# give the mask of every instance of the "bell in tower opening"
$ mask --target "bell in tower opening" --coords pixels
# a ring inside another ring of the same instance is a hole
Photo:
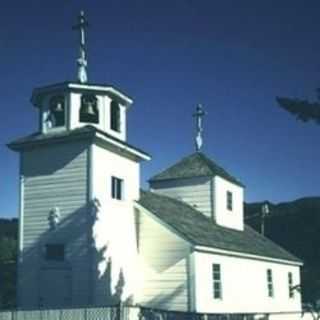
[[[99,123],[99,113],[97,105],[97,100],[96,96],[85,94],[87,95],[82,95],[81,99],[80,116],[80,122],[91,123]]]
[[[55,96],[50,99],[49,115],[48,120],[49,124],[50,122],[50,127],[60,127],[65,125],[65,108],[64,97],[62,96]]]

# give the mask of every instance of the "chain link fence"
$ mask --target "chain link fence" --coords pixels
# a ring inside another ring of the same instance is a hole
[[[315,319],[310,314],[292,313],[258,314],[206,314],[187,312],[179,312],[162,310],[140,307],[119,306],[103,307],[73,308],[68,309],[38,310],[24,310],[6,311],[0,312],[0,320],[287,320],[296,319],[311,320]]]
[[[0,320],[120,320],[120,311],[121,311],[119,307],[100,307],[98,308],[87,308],[67,309],[45,310],[23,310],[0,312]]]
[[[140,308],[139,316],[139,320],[255,320],[257,315],[251,314],[207,314],[187,312],[180,312],[160,310],[153,309],[147,308]],[[267,315],[261,315],[260,320],[265,320],[269,319]],[[128,320],[130,319],[125,319]]]

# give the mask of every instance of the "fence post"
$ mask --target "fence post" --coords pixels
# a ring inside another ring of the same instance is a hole
[[[125,320],[124,317],[124,312],[123,305],[120,300],[119,307],[119,320]]]
[[[121,320],[121,304],[119,303],[116,307],[116,320]]]

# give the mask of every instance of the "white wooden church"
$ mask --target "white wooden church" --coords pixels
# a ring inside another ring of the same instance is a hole
[[[18,289],[18,304],[19,308],[61,307],[115,304],[120,301],[130,304],[169,310],[211,313],[301,312],[301,294],[291,289],[300,283],[300,260],[282,248],[245,225],[243,211],[244,185],[199,150],[185,157],[149,180],[150,190],[140,191],[140,163],[151,159],[150,155],[127,142],[126,116],[133,103],[131,97],[112,86],[88,82],[84,32],[86,22],[82,13],[77,26],[81,34],[80,57],[78,61],[78,79],[74,82],[64,82],[34,89],[31,100],[39,114],[39,127],[37,132],[9,143],[9,148],[20,153],[20,199]],[[199,128],[197,146],[201,148],[201,108],[197,111]]]

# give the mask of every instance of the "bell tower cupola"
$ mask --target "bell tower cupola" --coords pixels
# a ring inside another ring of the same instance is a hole
[[[88,68],[85,31],[89,25],[82,10],[79,17],[77,24],[72,28],[79,32],[80,45],[79,56],[77,60],[77,77],[76,81],[69,81],[52,85],[41,87],[34,89],[31,100],[32,104],[39,110],[39,131],[43,134],[49,134],[61,131],[68,131],[90,125],[122,141],[126,141],[126,117],[127,111],[133,102],[132,99],[111,85],[90,83],[88,79]]]

